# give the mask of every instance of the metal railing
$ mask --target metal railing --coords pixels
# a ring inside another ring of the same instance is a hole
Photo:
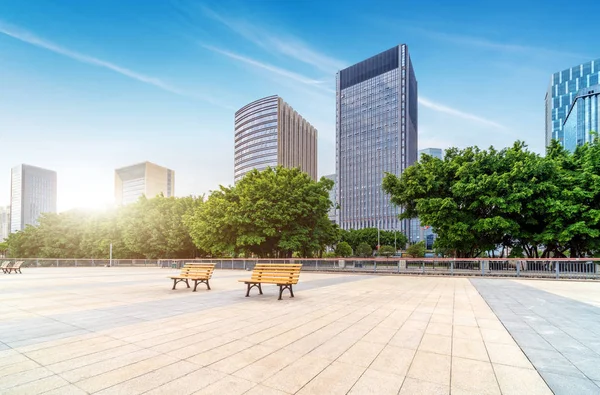
[[[167,259],[155,260],[147,259],[87,259],[1,258],[0,262],[7,261],[23,261],[23,267],[101,267],[105,266],[122,267],[145,267],[180,268],[187,262],[216,262],[216,269],[231,270],[252,270],[256,263],[302,263],[304,271],[392,274],[414,274],[437,275],[540,278],[555,279],[593,279],[600,280],[600,258],[563,258],[559,259],[469,258],[411,258],[391,257],[389,258],[341,258],[319,259],[179,259],[175,260]]]

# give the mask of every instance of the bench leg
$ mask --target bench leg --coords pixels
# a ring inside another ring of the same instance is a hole
[[[185,280],[187,287],[187,288],[191,288],[190,287],[188,279],[185,279]]]
[[[254,287],[257,287],[259,291],[260,296],[261,295],[263,294],[262,290],[261,285],[260,283],[249,283],[251,282],[245,284],[247,284],[247,290],[246,297],[249,297],[250,290]]]
[[[291,292],[290,293],[292,299],[294,296],[292,288],[292,284],[286,284],[288,285],[280,284],[279,285],[280,289],[278,301],[282,299],[282,294],[285,289],[287,289]]]
[[[207,285],[207,289],[209,290],[211,289],[208,280],[194,280],[195,282],[193,292],[196,292],[197,286],[200,283],[205,283]]]
[[[180,282],[184,282],[186,283],[188,288],[190,288],[188,281],[188,279],[173,279],[174,282],[172,290],[174,290],[176,289],[176,285]]]

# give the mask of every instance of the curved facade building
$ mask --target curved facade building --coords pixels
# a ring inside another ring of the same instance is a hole
[[[255,101],[243,107],[235,113],[234,182],[239,181],[245,174],[253,169],[263,170],[270,166],[298,167],[316,180],[317,176],[317,130],[278,96],[270,96]]]

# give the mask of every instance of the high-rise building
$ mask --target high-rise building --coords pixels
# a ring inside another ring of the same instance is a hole
[[[0,206],[0,243],[4,240],[9,236],[10,232],[10,206]]]
[[[166,197],[170,197],[174,196],[175,175],[173,170],[168,169],[149,162],[141,163],[121,168],[115,170],[115,200],[118,205],[124,205],[135,202],[143,195],[149,198],[154,197],[162,193]]]
[[[234,177],[235,182],[239,181],[245,174],[253,169],[263,170],[269,167],[281,166],[289,168],[298,167],[312,178],[317,180],[317,130],[282,99],[276,95],[260,99],[246,105],[235,113]]]
[[[409,242],[412,243],[418,243],[416,242],[424,241],[427,249],[433,249],[433,244],[437,236],[433,231],[430,226],[421,226],[420,221],[417,217],[411,220],[411,224]],[[426,148],[418,151],[419,157],[420,161],[422,157],[425,154],[441,160],[443,159],[443,150],[439,148]]]
[[[24,164],[11,168],[11,194],[10,217],[10,233],[22,230],[28,225],[37,225],[39,217],[42,213],[56,213],[57,209],[57,174],[53,171]]]
[[[336,155],[337,195],[340,206],[339,222],[342,229],[357,229],[369,227],[391,230],[400,230],[409,237],[409,221],[399,221],[400,209],[390,202],[390,198],[382,189],[382,180],[386,172],[398,175],[417,160],[418,134],[418,124],[417,83],[407,45],[401,44],[338,72],[336,78]]]
[[[576,147],[592,141],[594,134],[600,133],[600,121],[599,117],[600,113],[600,85],[594,85],[580,90],[576,95],[568,111],[563,125],[564,147],[570,151],[574,151]]]
[[[324,176],[324,177],[333,181],[334,185],[332,189],[329,194],[329,198],[332,203],[333,204],[328,213],[329,220],[336,225],[339,221],[337,217],[338,217],[337,201],[336,186],[336,175],[334,174],[330,174],[332,175],[328,175]]]
[[[564,128],[566,119],[574,103],[576,98],[587,93],[587,88],[600,84],[600,58],[586,63],[575,66],[559,72],[554,73],[551,77],[550,84],[545,98],[546,126],[546,147],[554,139],[558,140],[565,148],[569,144],[572,148],[574,143],[568,143]],[[579,140],[583,144],[585,138]],[[577,143],[577,136],[574,141]]]

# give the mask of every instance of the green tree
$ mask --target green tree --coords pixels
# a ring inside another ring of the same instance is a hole
[[[8,243],[4,241],[2,242],[0,242],[0,255],[5,255],[7,253],[8,249]]]
[[[407,239],[403,233],[399,231],[389,231],[381,230],[378,232],[377,228],[362,228],[364,229],[353,230],[355,229],[341,231],[339,240],[348,242],[355,251],[362,242],[368,244],[372,250],[377,248],[378,240],[383,245],[392,245],[396,244],[400,248],[406,245]]]
[[[350,257],[352,254],[352,249],[350,245],[346,242],[342,241],[343,242],[339,242],[336,246],[335,251],[336,256],[341,257]]]
[[[264,257],[291,257],[294,252],[303,257],[310,257],[323,251],[325,247],[335,242],[339,237],[336,227],[328,219],[327,214],[330,207],[329,192],[333,186],[333,181],[323,178],[316,182],[305,173],[296,168],[289,169],[280,166],[262,171],[254,170],[246,174],[244,178],[231,187],[222,187],[210,194],[207,200],[185,219],[194,242],[198,247],[216,255],[227,254],[236,255],[240,254]]]
[[[367,243],[363,242],[359,244],[355,250],[357,256],[365,258],[368,257],[372,256],[373,249]]]
[[[424,241],[420,241],[420,242],[412,244],[406,249],[406,253],[409,257],[416,258],[424,257],[425,255],[426,248],[425,243]]]
[[[378,251],[378,255],[381,256],[389,257],[395,254],[396,252],[395,248],[393,246],[387,245],[382,245]]]

